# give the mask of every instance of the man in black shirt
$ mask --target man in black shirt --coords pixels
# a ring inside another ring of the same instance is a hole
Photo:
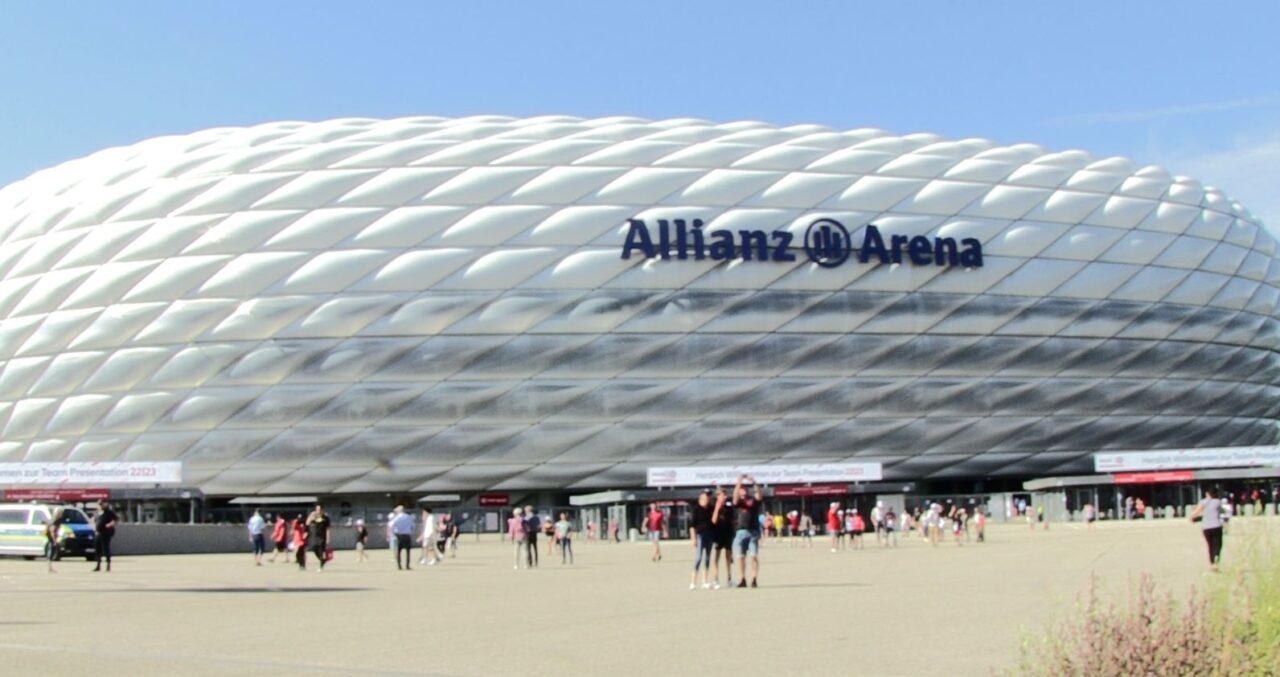
[[[114,536],[118,518],[110,504],[104,501],[99,503],[99,509],[93,520],[93,524],[95,535],[95,549],[97,560],[97,564],[93,572],[101,571],[104,558],[106,562],[106,571],[111,572],[111,541]]]
[[[313,552],[317,556],[319,571],[324,569],[330,534],[331,523],[322,505],[316,505],[314,512],[310,515],[307,521],[308,533],[308,540]]]
[[[733,586],[732,570],[733,566],[733,545],[735,533],[732,514],[732,504],[722,487],[717,489],[715,504],[712,514],[712,530],[714,538],[714,555],[713,588],[720,589],[719,574],[720,560],[722,553],[725,565],[725,575],[727,588]]]
[[[734,524],[736,529],[734,543],[739,559],[740,582],[737,587],[742,588],[747,587],[746,576],[746,558],[750,556],[752,563],[752,577],[750,587],[756,588],[759,569],[758,553],[761,529],[760,518],[763,499],[762,489],[751,476],[743,475],[738,478],[734,492]],[[746,485],[754,485],[754,493],[749,497]]]
[[[714,539],[713,528],[713,518],[714,508],[712,504],[710,490],[703,490],[692,509],[690,534],[695,548],[695,565],[691,576],[690,591],[698,587],[698,572],[702,569],[702,588],[706,589],[711,587],[709,578],[712,556],[712,548]]]

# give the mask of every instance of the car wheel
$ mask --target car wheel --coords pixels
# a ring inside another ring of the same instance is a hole
[[[85,555],[84,557],[85,561],[90,562],[96,562],[97,560],[96,556],[92,555]]]
[[[34,556],[29,555],[27,556],[23,556],[24,561],[33,561],[37,558]]]

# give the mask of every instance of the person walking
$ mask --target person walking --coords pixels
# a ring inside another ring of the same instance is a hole
[[[435,543],[435,547],[437,555],[438,563],[444,563],[449,537],[451,515],[445,514],[440,516],[437,522],[437,531]]]
[[[898,547],[898,536],[897,531],[898,527],[897,518],[897,514],[893,508],[889,507],[884,514],[883,518],[884,532],[885,530],[884,542],[885,546]]]
[[[369,533],[366,527],[364,519],[358,519],[355,524],[355,543],[356,559],[358,563],[368,561],[367,548]]]
[[[1087,530],[1091,532],[1095,530],[1096,511],[1094,507],[1091,503],[1084,504],[1083,511],[1084,519],[1087,526]]]
[[[259,510],[255,509],[247,524],[247,528],[255,562],[255,566],[261,566],[263,557],[265,553],[265,533],[266,523]],[[108,561],[108,571],[110,570],[109,559]],[[101,549],[99,553],[101,556]]]
[[[329,545],[331,538],[331,522],[322,505],[318,504],[307,520],[308,532],[308,543],[318,561],[317,571],[323,571],[326,563],[330,556]]]
[[[437,538],[438,526],[432,509],[428,506],[424,506],[422,513],[422,529],[421,534],[422,556],[419,563],[431,566],[437,565],[439,559],[435,543]]]
[[[105,558],[107,572],[111,572],[111,543],[115,533],[118,517],[108,502],[100,502],[98,511],[93,520],[95,553],[97,563],[93,571],[97,572],[102,570],[102,565]],[[261,554],[255,554],[260,564]]]
[[[800,518],[799,526],[800,534],[804,541],[806,547],[812,548],[813,544],[813,538],[815,527],[812,516],[806,512]]]
[[[653,562],[661,561],[662,555],[660,544],[663,537],[666,526],[666,522],[664,514],[656,504],[650,504],[648,514],[645,522],[647,537],[654,546],[654,550],[650,560]]]
[[[538,567],[539,562],[539,555],[537,547],[537,537],[542,525],[541,520],[536,513],[532,505],[525,506],[524,521],[524,531],[526,546],[526,553],[527,567],[532,568]]]
[[[573,564],[572,536],[574,531],[572,523],[568,518],[567,513],[561,512],[558,521],[554,523],[554,537],[561,550],[562,564]]]
[[[619,525],[616,518],[610,518],[608,523],[609,539],[615,544],[620,543],[619,529]]]
[[[412,541],[415,527],[414,518],[403,506],[397,505],[393,512],[393,516],[389,523],[389,532],[393,535],[394,539],[397,569],[402,570],[411,570],[411,559]],[[403,554],[403,566],[401,562],[401,554]]]
[[[1205,490],[1205,499],[1198,504],[1190,516],[1191,521],[1200,523],[1203,535],[1206,542],[1211,570],[1215,572],[1219,571],[1219,564],[1223,542],[1223,530],[1225,511],[1218,489],[1212,487]]]
[[[866,528],[866,522],[857,509],[852,509],[851,528],[852,537],[851,544],[852,548],[860,549],[864,549],[864,535]]]
[[[508,521],[508,534],[512,541],[514,546],[514,563],[513,570],[520,570],[522,562],[527,562],[527,541],[525,533],[525,523],[523,511],[518,507],[513,511],[513,515]],[[526,564],[526,568],[530,565]]]
[[[737,481],[734,492],[734,512],[736,529],[734,547],[739,559],[739,588],[747,588],[746,573],[747,558],[750,557],[752,564],[751,588],[758,588],[760,528],[760,517],[763,501],[763,491],[751,475],[740,475]],[[747,486],[752,486],[755,490],[749,495]]]
[[[294,550],[295,560],[300,570],[305,571],[306,567],[306,553],[308,533],[308,527],[307,522],[302,515],[298,515],[292,522],[292,531],[293,541],[292,545]]]
[[[274,550],[268,562],[275,563],[277,555],[281,556],[286,563],[288,560],[289,530],[289,526],[283,514],[278,514],[272,532],[272,538]]]
[[[713,518],[715,507],[712,503],[710,490],[703,490],[699,495],[696,503],[692,509],[690,525],[690,535],[695,551],[695,561],[690,581],[689,590],[697,590],[699,573],[701,570],[702,578],[701,587],[706,590],[712,586],[709,579],[712,559],[712,549],[714,545]]]
[[[460,538],[460,522],[451,517],[448,522],[447,535],[447,542],[450,558],[456,558],[459,536]]]
[[[46,522],[44,530],[46,541],[45,553],[47,561],[47,569],[49,573],[56,573],[53,562],[61,558],[61,533],[64,522],[64,512],[61,507],[54,510],[50,520]]]
[[[735,533],[732,505],[727,494],[723,488],[717,488],[715,504],[712,514],[712,530],[714,546],[713,558],[713,588],[720,589],[720,562],[722,558],[725,566],[726,587],[733,587],[733,544]]]
[[[841,537],[843,530],[842,517],[838,502],[831,502],[827,514],[827,531],[830,536],[831,542],[831,553],[837,553],[839,548],[843,546],[843,541]]]
[[[555,533],[555,522],[550,515],[543,519],[541,524],[542,534],[547,540],[548,552],[548,556],[552,556],[557,543]]]
[[[976,537],[976,541],[979,543],[985,543],[985,528],[987,521],[985,510],[981,508],[975,510],[974,518]]]

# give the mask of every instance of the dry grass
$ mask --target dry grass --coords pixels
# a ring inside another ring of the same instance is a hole
[[[1235,536],[1235,564],[1200,586],[1192,586],[1184,600],[1177,600],[1169,590],[1160,591],[1154,579],[1145,573],[1131,588],[1123,604],[1099,594],[1100,580],[1094,575],[1090,588],[1071,615],[1038,636],[1028,637],[1023,644],[1020,665],[1008,674],[1040,676],[1109,677],[1185,675],[1248,676],[1280,675],[1280,562],[1267,529],[1254,529]]]

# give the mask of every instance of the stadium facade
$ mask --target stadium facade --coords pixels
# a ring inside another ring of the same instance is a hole
[[[803,125],[610,118],[421,118],[275,123],[153,139],[60,165],[0,190],[0,462],[182,461],[184,483],[210,495],[361,494],[416,491],[587,490],[641,486],[649,465],[880,461],[888,481],[997,481],[1093,471],[1092,452],[1269,444],[1277,440],[1279,262],[1274,235],[1223,193],[1156,167],[1027,145]]]

